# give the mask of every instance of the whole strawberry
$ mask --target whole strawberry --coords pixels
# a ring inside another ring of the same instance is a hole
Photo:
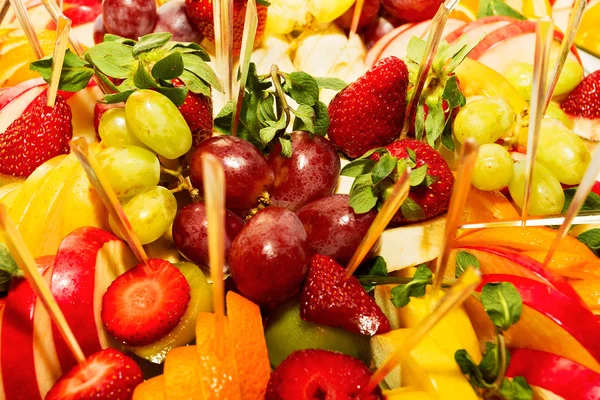
[[[212,136],[213,128],[213,107],[212,98],[199,93],[188,91],[187,95],[182,105],[179,106],[179,110],[186,121],[192,133],[193,141],[193,145],[197,146],[202,142]],[[180,80],[176,78],[173,82],[175,88],[186,85]]]
[[[574,120],[574,125],[573,130],[578,134],[583,137],[596,141],[600,140],[600,69],[586,77],[567,97],[561,104],[562,110]]]
[[[186,0],[187,12],[188,16],[196,26],[199,31],[208,39],[214,42],[215,38],[213,19],[213,7],[212,0]],[[247,2],[247,0],[233,0],[233,53],[235,57],[240,55]],[[267,6],[260,3],[265,3],[257,0],[258,23],[255,41],[256,45],[260,45],[265,30],[267,11]]]
[[[407,167],[411,168],[409,196],[392,219],[390,225],[396,226],[430,219],[447,211],[454,183],[454,177],[444,158],[428,144],[414,139],[403,139],[367,154],[362,158],[346,166],[340,174],[356,177],[350,193],[350,204],[356,213],[363,213],[367,212],[386,199],[398,178]],[[365,163],[366,156],[374,162]]]
[[[313,255],[308,276],[300,296],[300,314],[302,319],[315,323],[337,327],[341,327],[351,332],[370,336],[387,332],[391,329],[389,322],[373,298],[369,296],[360,283],[355,277],[346,278],[344,268],[331,258],[323,255]]]
[[[338,93],[331,102],[328,109],[330,120],[328,135],[338,150],[351,158],[357,158],[367,151],[390,143],[400,134],[405,116],[408,79],[407,65],[397,57],[391,56],[380,61],[367,73]]]
[[[58,155],[69,153],[68,143],[73,134],[71,109],[64,98],[58,93],[54,107],[47,107],[46,102],[46,92],[43,92],[32,102],[21,116],[14,121],[0,137],[0,173],[20,177],[27,177],[40,165],[46,161]]]

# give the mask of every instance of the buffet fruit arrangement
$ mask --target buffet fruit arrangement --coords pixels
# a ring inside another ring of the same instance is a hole
[[[568,211],[600,140],[600,70],[594,72],[593,54],[600,56],[600,1],[590,0],[539,128],[539,141],[532,174],[528,179],[529,126],[533,123],[537,19],[552,15],[555,29],[549,49],[549,71],[558,61],[570,14],[582,3],[568,0],[461,0],[450,15],[418,98],[413,98],[440,0],[256,0],[257,28],[243,95],[237,104],[227,99],[226,77],[215,62],[215,17],[211,0],[65,0],[58,5],[52,0],[0,1],[0,203],[20,233],[86,361],[81,360],[21,268],[22,258],[14,253],[10,231],[0,233],[0,400],[123,399],[145,400],[214,399],[600,399],[600,224],[576,225],[557,243],[557,225],[486,227],[494,221],[518,221],[525,203],[530,219],[561,215]],[[207,159],[217,160],[225,178],[224,263],[216,275],[211,246]],[[432,313],[432,306],[475,272],[481,281],[465,302],[445,314],[381,381],[373,378],[410,342]],[[480,229],[462,229],[447,239],[446,226],[464,166],[460,154],[475,142],[478,147],[460,224],[484,223]],[[104,198],[72,145],[82,137],[119,202],[132,230],[107,210]],[[404,182],[409,193],[357,269],[352,267],[363,241]],[[232,0],[234,75],[242,53],[247,0]],[[596,183],[580,210],[588,215],[600,214],[600,183]],[[61,58],[54,49],[66,18],[71,24],[69,47]],[[436,277],[436,260],[449,242],[451,247],[444,275]],[[131,232],[149,258],[129,246]],[[213,277],[225,274],[224,295]]]

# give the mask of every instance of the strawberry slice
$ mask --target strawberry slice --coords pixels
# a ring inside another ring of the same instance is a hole
[[[364,389],[371,377],[371,373],[367,366],[359,360],[347,355],[324,350],[309,349],[297,351],[288,356],[273,372],[268,385],[265,400],[276,400],[337,399],[353,399],[370,400],[383,399],[380,387],[375,388],[371,393],[365,393]]]
[[[585,77],[579,84],[565,99],[561,104],[562,110],[575,121],[573,128],[574,132],[583,137],[595,141],[600,140],[600,69]]]
[[[147,264],[139,264],[117,278],[109,287],[103,298],[101,316],[107,330],[117,339],[129,345],[137,346],[149,344],[161,338],[170,332],[180,321],[187,308],[190,297],[190,286],[182,273],[177,268],[167,261],[159,259],[150,259]]]
[[[109,348],[93,354],[89,357],[84,365],[77,365],[57,381],[46,396],[45,400],[64,400],[99,399],[128,400],[132,398],[134,388],[143,381],[142,371],[134,361],[119,351]]]
[[[0,137],[0,173],[20,177],[27,177],[40,165],[46,161],[61,154],[69,153],[68,143],[73,134],[71,109],[64,98],[58,93],[54,107],[46,107],[46,92],[43,92],[30,104],[20,117],[15,120]]]
[[[374,300],[367,293],[355,277],[345,278],[345,269],[331,258],[323,255],[314,255],[312,259],[308,277],[300,297],[300,314],[302,319],[312,322],[337,327],[341,327],[349,331],[360,334],[371,335],[385,333],[390,330],[390,325],[388,320]]]

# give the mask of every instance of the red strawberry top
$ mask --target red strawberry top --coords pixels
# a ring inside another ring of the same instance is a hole
[[[567,97],[562,103],[561,107],[564,112],[571,116],[584,118],[587,119],[596,119],[600,118],[600,70],[598,70],[584,78],[579,84]]]

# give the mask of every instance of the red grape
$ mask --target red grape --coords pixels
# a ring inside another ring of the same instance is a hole
[[[371,23],[366,26],[362,29],[362,34],[365,45],[367,49],[371,49],[379,40],[388,33],[392,31],[396,26],[393,21],[390,20],[395,17],[379,17]]]
[[[104,41],[104,35],[107,33],[105,28],[103,19],[102,14],[99,14],[96,19],[93,25],[93,38],[95,45]]]
[[[396,17],[406,21],[415,22],[427,20],[433,17],[443,2],[443,0],[381,0],[381,3],[387,12]]]
[[[275,175],[275,181],[273,187],[269,192],[273,204],[287,208],[294,211],[309,202],[333,193],[338,182],[340,170],[340,160],[336,150],[326,137],[314,136],[311,140],[311,136],[308,132],[296,131],[291,134],[292,146],[292,155],[289,159],[281,155],[281,147],[279,143],[276,144],[269,158],[269,163]]]
[[[204,203],[194,203],[186,206],[178,212],[173,223],[172,234],[174,242],[179,251],[188,259],[200,266],[209,266],[207,233],[208,225]],[[244,222],[239,216],[226,209],[225,220],[225,260],[227,261],[230,248],[232,242],[244,226]]]
[[[378,14],[380,7],[380,0],[365,0],[363,6],[359,20],[358,28],[363,27],[373,21]],[[355,10],[355,4],[343,14],[343,15],[336,19],[336,23],[340,26],[346,29],[350,29]]]
[[[226,207],[238,213],[247,211],[257,206],[257,198],[271,187],[274,179],[273,172],[265,158],[256,147],[249,142],[239,138],[230,136],[217,136],[203,141],[193,154],[190,169],[190,177],[193,185],[201,191],[203,187],[202,154],[206,152],[220,159],[224,168],[226,187]]]
[[[152,32],[156,21],[156,4],[154,0],[103,0],[102,5],[102,13],[106,30],[109,33],[136,40],[142,36]]]
[[[306,233],[299,218],[293,212],[281,207],[271,206],[257,213],[244,227],[230,246],[229,265],[234,283],[242,294],[251,300],[261,304],[276,303],[281,302],[295,293],[299,290],[308,270],[310,257]]]
[[[364,214],[355,214],[349,203],[348,195],[336,194],[312,202],[301,208],[297,213],[307,233],[309,246],[312,252],[328,256],[333,258],[342,265],[347,264],[377,215],[376,211],[372,210]]]
[[[186,9],[185,0],[169,0],[158,8],[156,25],[153,32],[168,32],[173,34],[172,39],[174,41],[185,42],[192,42],[201,43],[203,36],[188,19]]]

